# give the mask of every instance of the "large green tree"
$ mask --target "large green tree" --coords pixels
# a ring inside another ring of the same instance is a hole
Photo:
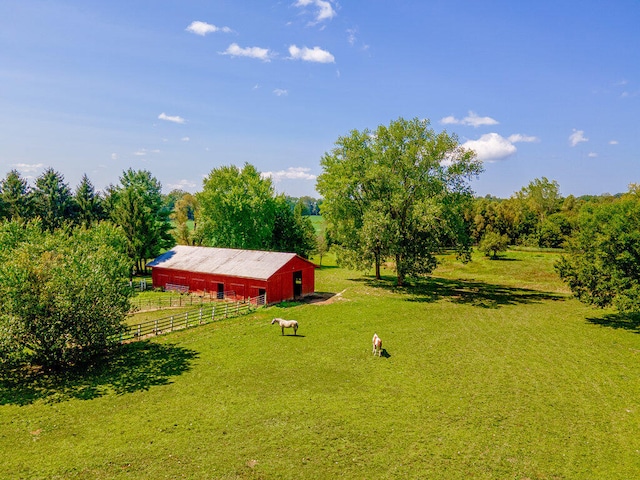
[[[468,225],[464,220],[464,210],[472,199],[468,181],[482,171],[482,167],[474,152],[461,148],[456,136],[430,129],[428,120],[398,118],[387,126],[381,125],[374,131],[352,131],[350,135],[338,139],[333,150],[322,157],[323,174],[318,178],[317,190],[324,198],[322,213],[326,217],[332,238],[338,243],[341,262],[365,269],[375,266],[379,278],[381,262],[388,258],[394,260],[398,284],[402,286],[407,276],[417,276],[431,272],[436,266],[435,254],[446,247],[455,248],[464,259],[469,257],[471,242]]]
[[[56,171],[52,168],[48,168],[36,179],[35,186],[32,192],[33,204],[33,214],[41,219],[43,228],[50,231],[60,228],[64,224],[73,221],[75,216],[75,204],[72,193],[68,185],[65,183],[63,175]]]
[[[26,362],[53,368],[90,361],[101,355],[107,348],[116,344],[129,308],[131,290],[123,279],[129,268],[127,257],[121,251],[125,241],[120,231],[110,224],[101,224],[91,229],[58,230],[51,232],[42,229],[38,222],[26,224],[13,220],[0,226],[0,295],[3,307],[0,311],[0,353],[3,362]]]
[[[18,171],[14,169],[10,171],[0,183],[0,218],[5,218],[9,220],[14,219],[27,219],[30,214],[30,194],[27,181],[21,177]]]
[[[107,199],[107,209],[113,222],[122,227],[127,239],[127,251],[138,272],[145,271],[146,260],[156,257],[165,249],[174,245],[174,240],[170,233],[171,225],[169,218],[170,213],[164,204],[161,192],[161,184],[149,171],[128,169],[120,178],[120,185],[109,188],[109,195]]]
[[[586,204],[580,212],[577,231],[568,243],[568,251],[555,266],[561,277],[569,286],[578,299],[586,303],[602,307],[613,306],[624,312],[640,312],[640,190],[633,185],[629,193],[613,201]]]
[[[274,189],[270,178],[263,178],[253,165],[246,163],[242,169],[232,165],[214,168],[204,180],[203,190],[196,195],[200,209],[200,224],[203,229],[204,243],[210,246],[249,249],[269,249],[271,245],[272,233],[275,215]]]
[[[79,224],[87,227],[96,222],[100,221],[105,217],[102,198],[95,190],[93,185],[86,174],[82,178],[80,183],[76,189],[74,196],[74,200],[76,204],[76,219]]]

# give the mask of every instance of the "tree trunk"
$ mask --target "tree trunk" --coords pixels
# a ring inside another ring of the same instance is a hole
[[[374,254],[375,260],[375,276],[376,280],[380,280],[381,279],[380,266],[380,256],[378,251],[377,250]]]
[[[404,274],[404,270],[402,264],[401,255],[397,254],[396,255],[396,264],[397,282],[397,286],[401,287],[404,283],[405,276]]]

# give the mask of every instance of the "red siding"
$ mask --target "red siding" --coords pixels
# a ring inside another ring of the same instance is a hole
[[[294,299],[294,272],[301,272],[302,283],[300,292],[302,296],[312,294],[315,290],[315,265],[299,257],[295,257],[281,268],[266,281],[239,277],[232,277],[213,274],[196,273],[163,268],[159,266],[152,268],[152,280],[155,287],[164,287],[168,284],[187,285],[191,291],[204,291],[215,294],[218,290],[218,284],[223,283],[225,292],[234,291],[237,299],[243,299],[247,297],[256,297],[260,289],[266,290],[267,303],[274,303]]]

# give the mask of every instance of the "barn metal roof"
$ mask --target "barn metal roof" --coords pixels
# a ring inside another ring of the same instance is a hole
[[[293,253],[272,252],[264,251],[188,246],[179,245],[166,252],[147,264],[150,267],[160,267],[174,270],[178,270],[266,280],[297,255]]]

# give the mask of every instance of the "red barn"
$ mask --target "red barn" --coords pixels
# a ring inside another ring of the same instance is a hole
[[[314,293],[315,285],[315,264],[293,253],[187,246],[178,245],[160,256],[147,265],[152,268],[152,279],[154,287],[173,288],[217,294],[221,298],[230,296],[236,299],[254,298],[265,294],[268,304],[297,298]]]

